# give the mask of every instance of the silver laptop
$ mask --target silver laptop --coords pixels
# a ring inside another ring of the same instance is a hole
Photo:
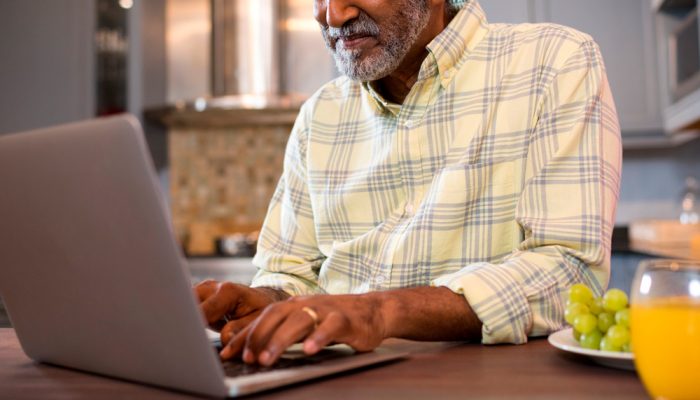
[[[205,332],[205,323],[194,297],[186,264],[172,234],[164,200],[158,188],[153,166],[138,122],[132,116],[118,116],[0,137],[0,293],[25,353],[34,360],[173,389],[218,397],[242,395],[399,358],[406,355],[380,348],[372,353],[355,354],[347,347],[328,348],[318,357],[304,357],[298,352],[288,352],[277,368],[269,369],[246,366],[238,362],[222,364]]]

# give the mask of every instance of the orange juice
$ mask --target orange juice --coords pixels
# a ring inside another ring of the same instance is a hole
[[[631,337],[636,366],[646,388],[654,398],[675,400],[686,399],[700,399],[700,299],[692,299],[688,297],[675,297],[669,298],[644,299],[640,303],[631,305]]]

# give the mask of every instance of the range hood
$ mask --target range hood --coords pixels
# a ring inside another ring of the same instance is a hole
[[[280,93],[280,35],[279,30],[280,0],[212,0],[212,93],[213,97],[232,95],[239,95],[267,97],[274,97]]]
[[[298,105],[325,83],[337,77],[335,64],[325,45],[312,14],[312,3],[307,0],[166,0],[167,80],[167,103],[194,110],[215,109],[261,109],[274,108],[289,104]]]

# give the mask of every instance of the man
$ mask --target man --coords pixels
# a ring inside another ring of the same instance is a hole
[[[273,364],[288,345],[301,341],[310,355],[331,342],[346,343],[360,351],[372,350],[388,337],[422,340],[480,340],[484,343],[525,343],[528,336],[544,335],[563,326],[563,293],[572,283],[585,282],[600,294],[609,278],[610,239],[619,187],[620,137],[616,114],[599,50],[589,36],[558,25],[489,25],[476,0],[315,0],[314,13],[343,77],[325,85],[303,106],[288,143],[283,173],[264,224],[254,262],[260,269],[251,287],[208,281],[196,287],[208,323],[221,329],[223,360],[240,355],[249,363]]]

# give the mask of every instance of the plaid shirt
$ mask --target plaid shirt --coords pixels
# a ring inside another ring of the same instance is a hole
[[[563,327],[564,291],[574,282],[585,282],[600,294],[607,285],[610,268],[610,241],[619,189],[621,149],[619,126],[600,51],[589,35],[553,24],[489,25],[477,1],[452,1],[462,9],[446,29],[428,45],[429,54],[422,64],[417,81],[402,105],[388,103],[368,84],[340,78],[323,86],[302,108],[288,143],[283,173],[262,230],[254,263],[260,269],[252,285],[277,287],[293,295],[355,293],[425,285],[444,286],[464,296],[483,324],[483,343],[524,343],[528,336],[543,335]]]

